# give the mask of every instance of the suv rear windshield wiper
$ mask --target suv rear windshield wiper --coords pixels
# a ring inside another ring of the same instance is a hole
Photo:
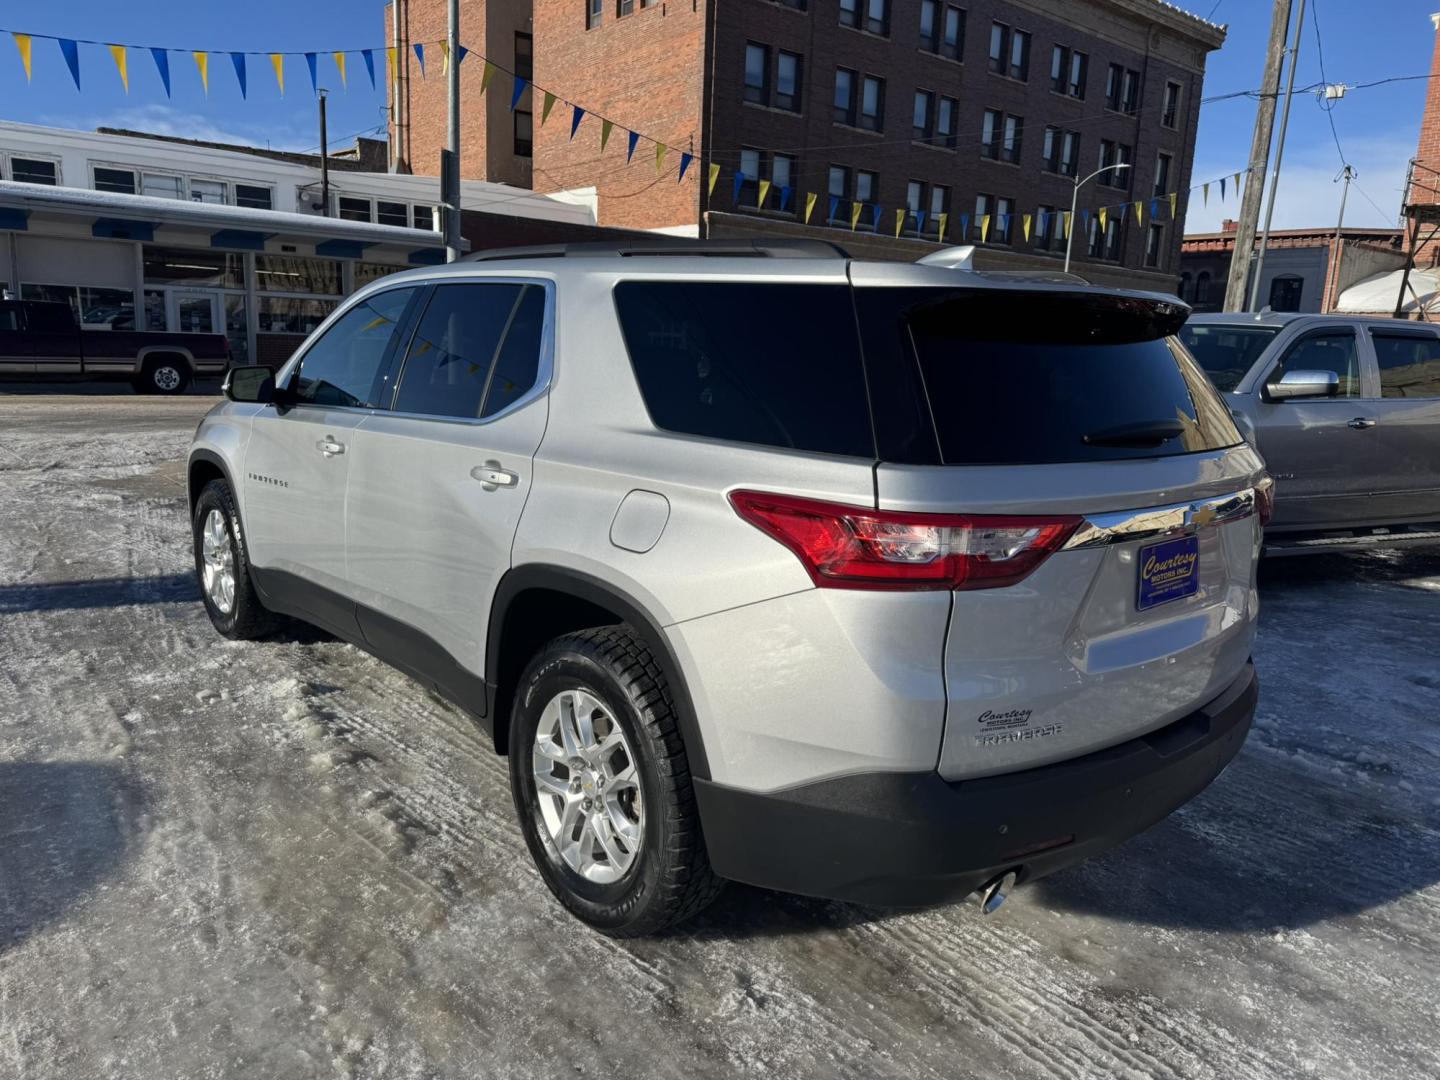
[[[1083,436],[1083,441],[1088,445],[1121,446],[1157,446],[1184,433],[1185,425],[1177,420],[1153,420],[1117,426]]]

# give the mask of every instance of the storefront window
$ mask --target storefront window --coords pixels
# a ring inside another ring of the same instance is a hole
[[[241,294],[226,294],[223,299],[225,311],[225,325],[233,363],[240,365],[249,363],[248,331],[246,312],[246,297]]]
[[[240,254],[194,249],[166,248],[146,245],[144,249],[144,278],[147,285],[165,285],[213,286],[241,289],[245,287],[243,258]]]
[[[310,298],[270,296],[260,296],[259,301],[259,329],[260,333],[308,334],[318,327],[336,306],[336,301]]]
[[[130,330],[135,328],[134,293],[128,290],[94,287],[22,283],[21,299],[29,300],[68,303],[83,328],[105,330]]]
[[[382,277],[405,270],[410,268],[405,266],[377,263],[357,262],[354,267],[355,285],[357,289],[366,285]]]
[[[340,265],[337,261],[294,256],[260,254],[256,256],[256,288],[263,292],[339,295],[341,291]]]

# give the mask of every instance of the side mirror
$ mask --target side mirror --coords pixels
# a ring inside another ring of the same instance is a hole
[[[229,369],[222,385],[222,392],[231,402],[268,404],[276,400],[275,370],[267,366],[240,366]]]
[[[1273,401],[1319,397],[1336,397],[1339,391],[1339,377],[1336,372],[1327,370],[1297,370],[1286,372],[1278,382],[1272,382],[1266,386],[1267,397]]]

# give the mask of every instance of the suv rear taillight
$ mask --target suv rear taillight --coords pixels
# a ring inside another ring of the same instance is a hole
[[[1275,481],[1267,474],[1256,483],[1254,490],[1259,521],[1262,528],[1268,524],[1273,515],[1275,491]]]
[[[1003,587],[1018,583],[1064,543],[1082,520],[1077,516],[1011,516],[936,514],[884,511],[763,492],[739,490],[729,493],[730,502],[740,516],[791,549],[800,559],[818,587],[874,589],[982,589]]]

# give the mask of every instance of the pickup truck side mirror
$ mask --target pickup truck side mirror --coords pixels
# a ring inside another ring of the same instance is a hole
[[[1295,370],[1286,372],[1279,381],[1267,384],[1265,388],[1267,398],[1273,402],[1300,398],[1335,397],[1339,391],[1339,377],[1336,372],[1328,370]]]
[[[268,404],[274,402],[277,397],[274,368],[266,366],[240,366],[229,369],[222,386],[222,392],[231,402]]]

